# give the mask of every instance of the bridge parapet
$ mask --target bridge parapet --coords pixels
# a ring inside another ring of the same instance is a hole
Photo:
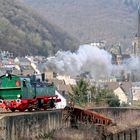
[[[140,121],[139,115],[140,117],[140,108],[136,108],[122,107],[107,107],[109,108],[103,107],[98,107],[100,108],[96,107],[98,108],[90,109],[92,110],[105,115],[108,117],[112,118],[113,120],[113,122],[118,123],[122,123],[128,125],[135,125],[133,124],[138,123],[140,122],[139,119]]]

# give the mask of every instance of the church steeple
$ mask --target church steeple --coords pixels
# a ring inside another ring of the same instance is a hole
[[[137,35],[138,38],[138,54],[140,57],[140,7],[138,5],[138,34],[137,32],[138,36]]]
[[[137,26],[137,32],[135,38],[132,43],[133,54],[140,57],[140,6],[138,6],[138,13]]]
[[[138,6],[138,31],[137,36],[140,37],[140,6]]]
[[[138,6],[138,31],[137,36],[140,37],[140,6]]]

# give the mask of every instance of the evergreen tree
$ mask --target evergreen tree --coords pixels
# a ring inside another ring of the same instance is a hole
[[[99,105],[103,102],[107,104],[111,107],[115,107],[120,106],[120,102],[118,96],[117,96],[114,94],[109,90],[105,88],[98,88],[95,86],[89,84],[89,82],[88,82],[84,79],[79,79],[81,80],[77,81],[75,86],[71,86],[72,90],[71,94],[70,92],[69,95],[70,99],[76,104],[81,105],[88,103],[94,103]]]

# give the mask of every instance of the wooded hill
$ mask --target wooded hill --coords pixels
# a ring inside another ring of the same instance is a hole
[[[33,7],[39,12],[45,15],[46,15],[47,19],[61,27],[79,39],[81,43],[88,43],[100,40],[105,40],[110,44],[115,43],[119,43],[119,42],[130,46],[132,40],[134,36],[137,31],[137,12],[139,0],[22,0],[25,2],[29,4]]]
[[[44,19],[33,10],[29,7],[28,7],[19,1],[13,0],[0,0],[0,49],[2,50],[6,50],[12,52],[16,55],[24,56],[25,55],[46,55],[44,56],[52,55],[59,50],[69,50],[67,49],[73,50],[78,46],[76,40],[58,27],[50,23],[45,19]]]

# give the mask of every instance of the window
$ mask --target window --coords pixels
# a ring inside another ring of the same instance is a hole
[[[26,79],[24,79],[23,82],[23,87],[27,87],[26,83]]]

